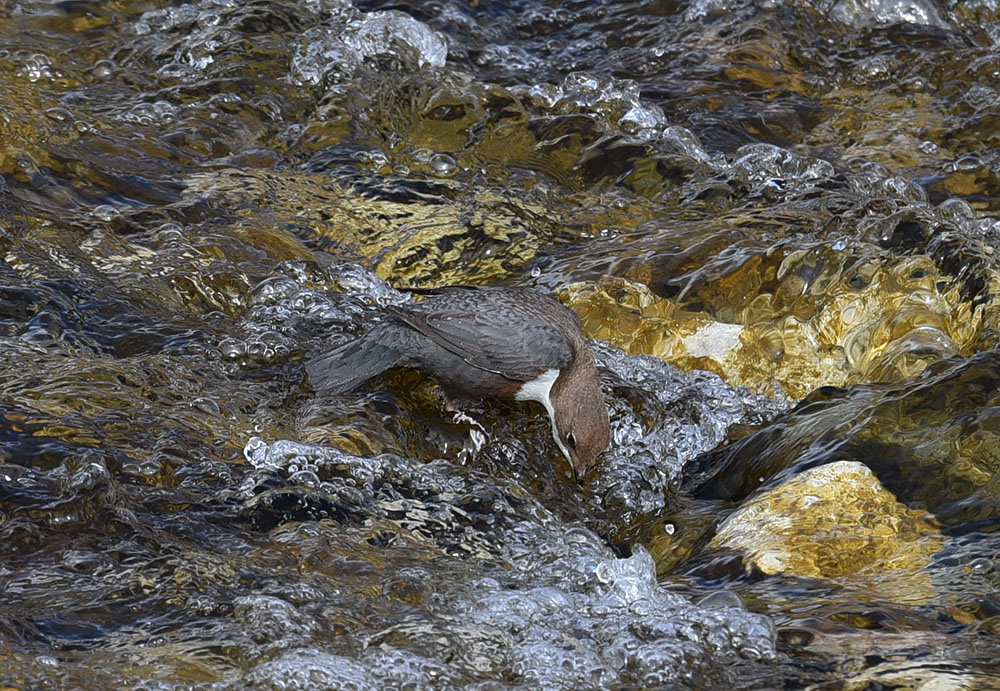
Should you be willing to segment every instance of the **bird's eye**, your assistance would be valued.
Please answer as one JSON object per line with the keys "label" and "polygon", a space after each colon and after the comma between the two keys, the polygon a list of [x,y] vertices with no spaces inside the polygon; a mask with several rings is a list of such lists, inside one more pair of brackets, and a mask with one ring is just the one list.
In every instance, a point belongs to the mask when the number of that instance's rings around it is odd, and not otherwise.
{"label": "bird's eye", "polygon": [[569,447],[575,450],[577,446],[577,441],[575,436],[573,432],[569,432],[566,437],[566,442]]}

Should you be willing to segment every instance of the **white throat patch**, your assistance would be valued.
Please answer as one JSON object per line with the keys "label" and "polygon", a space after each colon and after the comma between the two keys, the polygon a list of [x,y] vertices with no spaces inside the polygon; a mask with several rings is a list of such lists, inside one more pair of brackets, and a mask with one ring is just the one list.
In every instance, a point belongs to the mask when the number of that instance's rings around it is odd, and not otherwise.
{"label": "white throat patch", "polygon": [[560,439],[556,425],[554,407],[550,395],[551,389],[560,373],[559,369],[552,368],[545,371],[535,379],[524,383],[521,388],[515,396],[515,400],[522,401],[535,401],[541,403],[545,408],[551,420],[553,436],[558,447],[567,459],[572,463],[572,459],[567,449]]}

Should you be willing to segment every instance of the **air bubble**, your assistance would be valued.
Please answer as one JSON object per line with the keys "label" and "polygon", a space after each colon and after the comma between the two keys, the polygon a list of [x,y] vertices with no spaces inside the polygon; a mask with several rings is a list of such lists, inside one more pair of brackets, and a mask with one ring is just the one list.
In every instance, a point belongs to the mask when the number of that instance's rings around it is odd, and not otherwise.
{"label": "air bubble", "polygon": [[441,177],[445,177],[453,175],[457,169],[457,163],[454,158],[449,155],[440,153],[432,156],[429,162],[431,174]]}
{"label": "air bubble", "polygon": [[108,222],[119,216],[119,211],[114,207],[110,205],[101,205],[94,208],[92,214],[103,221]]}
{"label": "air bubble", "polygon": [[922,152],[928,155],[937,155],[939,152],[939,148],[936,143],[929,140],[924,140],[918,144],[918,149]]}

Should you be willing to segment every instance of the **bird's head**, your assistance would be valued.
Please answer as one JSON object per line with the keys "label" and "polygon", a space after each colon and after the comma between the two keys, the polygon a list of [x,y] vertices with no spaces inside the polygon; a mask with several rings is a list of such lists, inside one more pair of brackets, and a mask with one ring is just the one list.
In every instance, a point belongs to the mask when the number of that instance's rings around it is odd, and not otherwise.
{"label": "bird's head", "polygon": [[587,348],[561,373],[554,383],[551,391],[553,432],[557,444],[572,466],[577,482],[581,480],[609,444],[610,432],[609,418],[592,353]]}

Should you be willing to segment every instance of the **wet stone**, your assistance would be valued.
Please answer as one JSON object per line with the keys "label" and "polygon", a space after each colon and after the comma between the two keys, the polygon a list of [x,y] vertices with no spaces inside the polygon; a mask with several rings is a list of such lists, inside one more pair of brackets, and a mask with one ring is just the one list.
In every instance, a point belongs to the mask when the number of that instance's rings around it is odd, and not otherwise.
{"label": "wet stone", "polygon": [[737,550],[742,553],[745,565],[770,575],[778,573],[803,577],[835,579],[873,579],[880,583],[879,590],[883,596],[913,601],[926,599],[935,595],[929,579],[920,575],[943,545],[943,538],[933,518],[925,512],[908,508],[883,487],[868,467],[856,462],[838,462],[803,471],[773,489],[764,491],[747,501],[722,523],[709,546]]}

